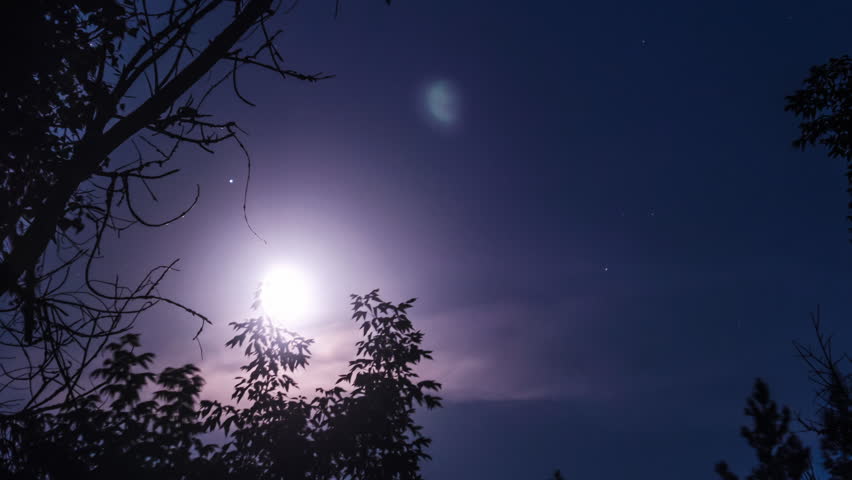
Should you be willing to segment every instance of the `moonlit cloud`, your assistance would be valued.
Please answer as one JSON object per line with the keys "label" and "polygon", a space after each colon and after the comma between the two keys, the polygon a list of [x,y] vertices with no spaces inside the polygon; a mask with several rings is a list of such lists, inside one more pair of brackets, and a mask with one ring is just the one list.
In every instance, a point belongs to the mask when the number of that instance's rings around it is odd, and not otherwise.
{"label": "moonlit cloud", "polygon": [[590,334],[589,327],[581,325],[583,316],[576,314],[578,306],[569,304],[539,307],[515,303],[498,303],[487,305],[474,305],[424,318],[422,324],[427,332],[426,343],[435,350],[435,360],[422,366],[422,375],[428,378],[440,378],[444,388],[442,393],[450,400],[524,400],[554,397],[596,399],[611,396],[611,387],[603,383],[608,365],[593,362],[600,337]]}

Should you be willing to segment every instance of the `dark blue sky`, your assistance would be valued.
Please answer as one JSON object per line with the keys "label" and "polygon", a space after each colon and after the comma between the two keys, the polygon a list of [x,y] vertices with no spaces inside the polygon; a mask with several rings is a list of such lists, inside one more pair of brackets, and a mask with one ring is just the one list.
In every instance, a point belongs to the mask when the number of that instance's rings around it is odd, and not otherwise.
{"label": "dark blue sky", "polygon": [[[849,2],[560,2],[444,1],[346,2],[335,20],[331,1],[306,3],[279,20],[285,31],[280,47],[291,69],[332,72],[336,78],[310,85],[255,72],[242,75],[243,92],[260,106],[242,107],[226,92],[215,99],[214,110],[241,122],[254,160],[247,212],[266,245],[254,238],[242,221],[242,191],[246,168],[238,149],[226,146],[213,156],[187,150],[184,176],[163,188],[166,200],[189,200],[195,179],[202,184],[202,201],[190,215],[162,230],[143,232],[115,246],[136,251],[129,269],[180,258],[184,269],[169,280],[173,296],[209,314],[216,325],[204,334],[205,358],[202,362],[190,340],[197,325],[169,308],[146,320],[144,339],[158,351],[161,364],[191,361],[203,366],[213,396],[227,391],[240,361],[219,347],[228,337],[227,323],[244,315],[267,266],[281,260],[297,262],[312,275],[328,319],[304,332],[318,339],[316,366],[305,382],[325,382],[352,352],[347,294],[380,288],[391,301],[420,296],[412,318],[424,331],[437,360],[423,371],[445,383],[445,408],[421,416],[434,442],[426,479],[543,479],[558,467],[570,478],[713,478],[712,465],[723,457],[744,468],[751,454],[737,433],[754,376],[766,377],[779,400],[807,410],[811,398],[805,370],[795,358],[791,340],[812,340],[807,314],[821,304],[825,322],[843,347],[850,344],[852,248],[848,243],[844,165],[821,152],[795,152],[796,120],[783,111],[784,97],[800,86],[809,66],[852,51]],[[439,128],[424,109],[424,89],[439,79],[455,87],[459,119],[449,128]]]}

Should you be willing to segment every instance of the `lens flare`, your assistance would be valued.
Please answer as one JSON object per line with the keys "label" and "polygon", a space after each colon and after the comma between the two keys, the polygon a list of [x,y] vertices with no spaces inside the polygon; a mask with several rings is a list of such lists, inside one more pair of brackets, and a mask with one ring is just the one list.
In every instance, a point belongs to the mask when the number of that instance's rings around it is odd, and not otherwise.
{"label": "lens flare", "polygon": [[453,84],[446,80],[438,80],[428,85],[425,92],[425,97],[424,101],[426,109],[431,119],[437,126],[450,127],[458,123],[460,110],[459,101],[459,95],[457,90]]}

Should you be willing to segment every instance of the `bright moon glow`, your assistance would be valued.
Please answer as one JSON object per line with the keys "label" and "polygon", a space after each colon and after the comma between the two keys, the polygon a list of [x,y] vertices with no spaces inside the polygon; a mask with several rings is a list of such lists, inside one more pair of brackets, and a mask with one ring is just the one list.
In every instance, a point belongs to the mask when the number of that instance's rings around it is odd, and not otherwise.
{"label": "bright moon glow", "polygon": [[280,266],[271,269],[264,279],[261,285],[261,306],[264,312],[275,321],[287,326],[292,326],[304,320],[310,312],[312,305],[312,293],[309,280],[299,269],[291,266]]}

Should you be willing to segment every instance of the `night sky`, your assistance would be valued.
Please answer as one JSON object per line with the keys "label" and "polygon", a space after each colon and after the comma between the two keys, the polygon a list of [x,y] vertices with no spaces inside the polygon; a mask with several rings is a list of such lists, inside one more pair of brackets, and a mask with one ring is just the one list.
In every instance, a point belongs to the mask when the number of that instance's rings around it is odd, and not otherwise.
{"label": "night sky", "polygon": [[276,20],[285,32],[279,44],[289,68],[337,75],[314,85],[247,69],[241,77],[242,92],[259,106],[241,105],[227,89],[208,103],[215,113],[240,121],[253,160],[247,207],[250,224],[267,243],[252,235],[242,216],[247,164],[237,145],[225,145],[213,155],[187,147],[181,159],[182,175],[159,186],[159,215],[179,211],[201,185],[201,202],[188,216],[161,229],[141,230],[108,246],[113,256],[99,268],[128,276],[179,257],[181,271],[170,276],[161,291],[209,315],[214,325],[203,332],[204,359],[192,339],[199,324],[175,308],[159,307],[140,321],[143,344],[158,354],[157,366],[196,362],[208,381],[205,397],[227,398],[242,357],[224,348],[229,323],[251,315],[252,294],[273,264],[296,264],[309,278],[316,302],[313,316],[295,329],[317,340],[313,365],[299,376],[306,390],[331,383],[354,355],[358,331],[349,317],[348,295],[379,288],[388,301],[419,297],[411,316],[436,354],[421,374],[444,383],[445,408],[417,416],[434,442],[424,472],[427,479],[544,479],[559,467],[568,478],[714,479],[713,463],[727,458],[738,472],[751,467],[751,452],[737,433],[754,377],[766,378],[777,400],[809,412],[812,390],[791,341],[813,341],[808,315],[820,304],[826,329],[837,333],[838,349],[852,344],[850,287],[852,252],[847,231],[844,165],[821,151],[795,151],[796,119],[783,111],[784,97],[800,86],[810,66],[852,51],[852,4],[844,1],[796,2],[560,2],[446,1],[344,2],[336,19],[332,0],[304,3]]}

